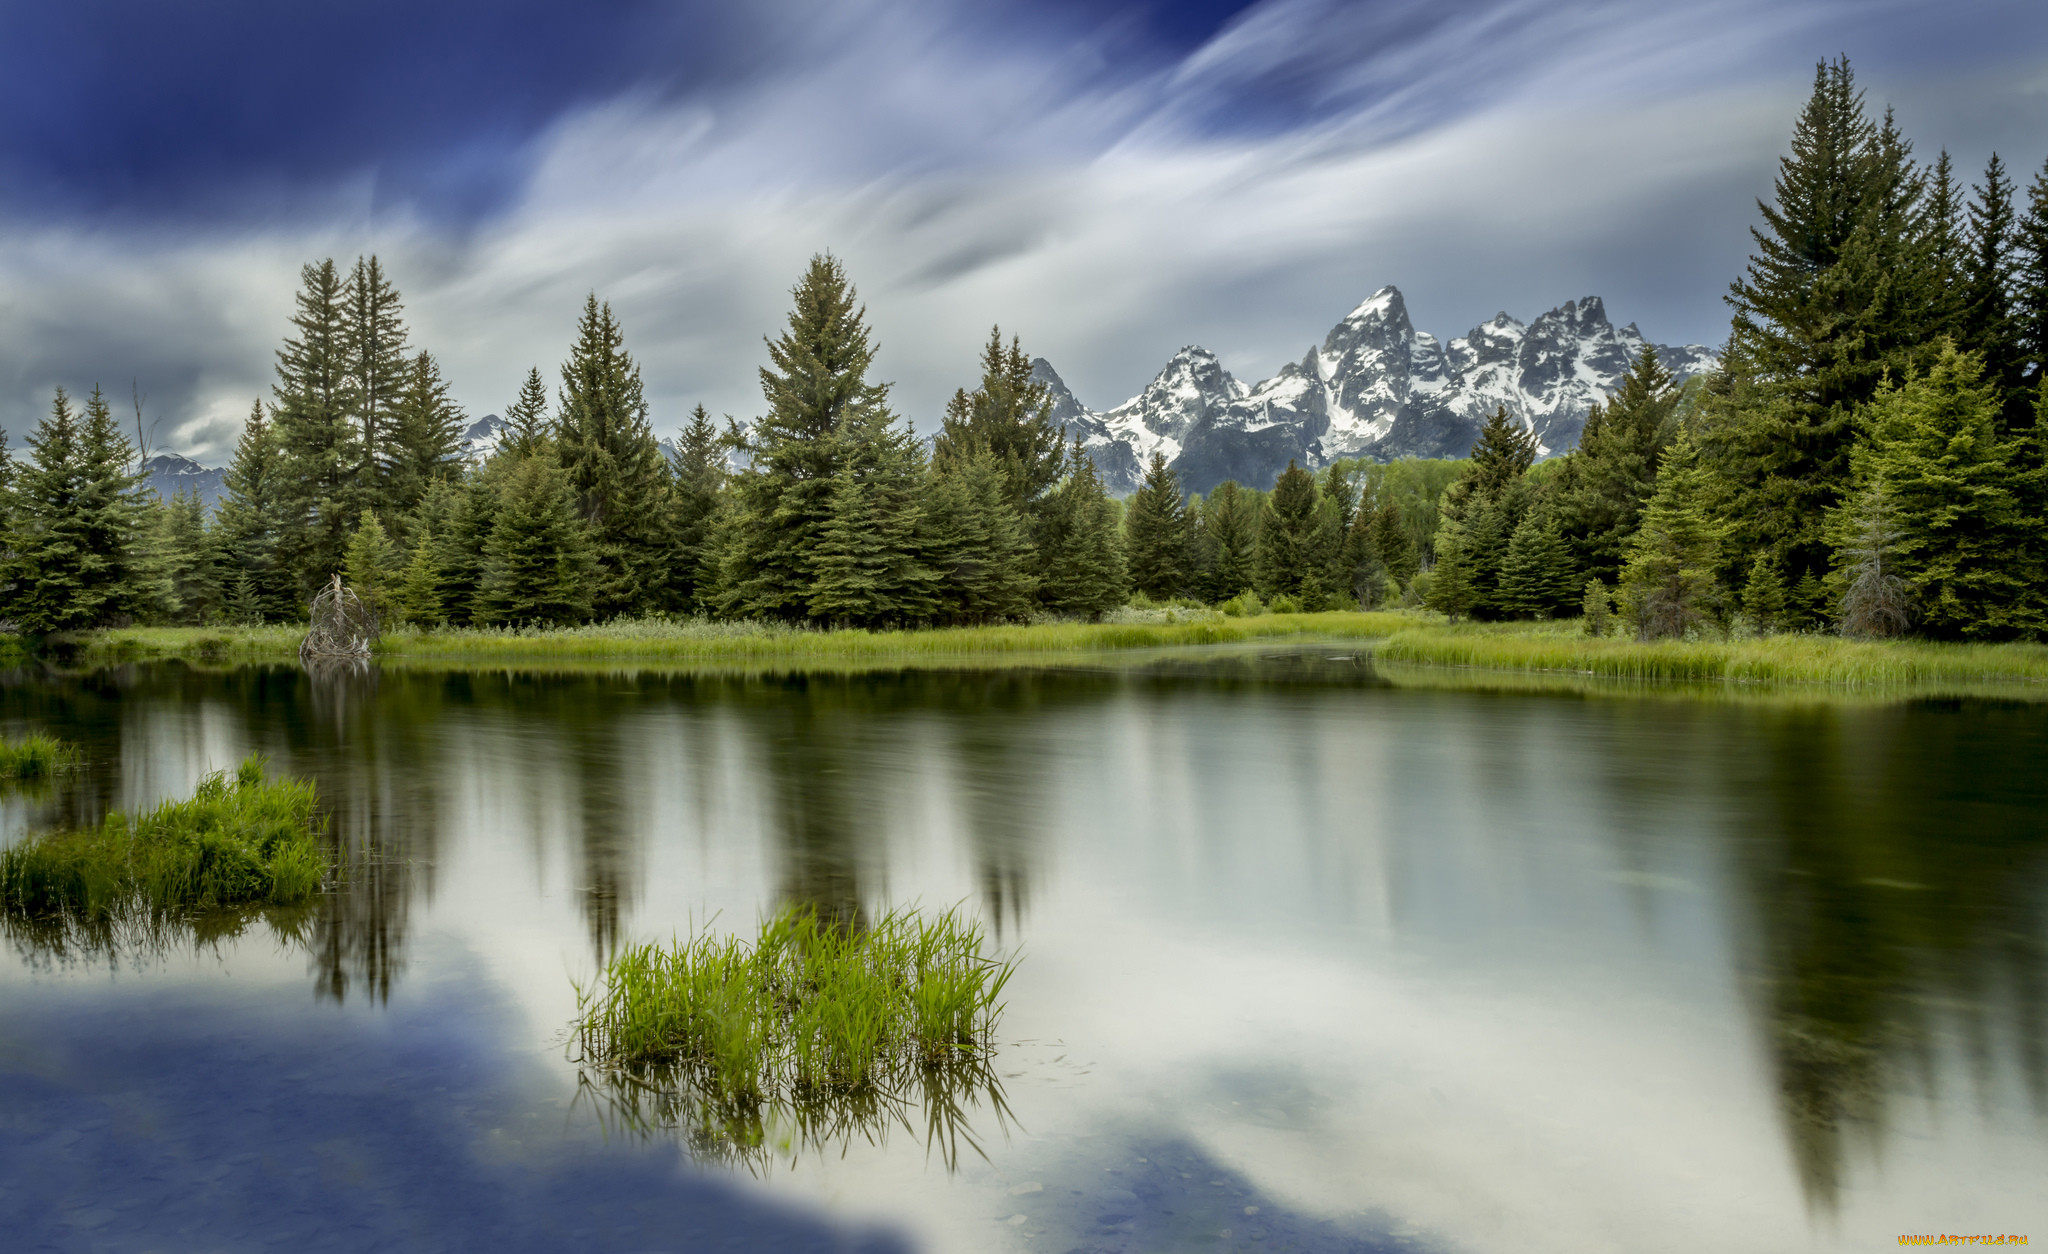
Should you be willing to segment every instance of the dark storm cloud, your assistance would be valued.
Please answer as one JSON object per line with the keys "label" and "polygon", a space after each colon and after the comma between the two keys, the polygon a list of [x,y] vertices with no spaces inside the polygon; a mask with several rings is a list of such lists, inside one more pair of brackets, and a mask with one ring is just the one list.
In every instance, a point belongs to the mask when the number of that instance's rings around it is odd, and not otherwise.
{"label": "dark storm cloud", "polygon": [[557,364],[583,293],[595,289],[619,308],[666,430],[696,401],[746,417],[759,407],[755,369],[805,257],[827,246],[846,258],[867,300],[903,410],[928,426],[995,321],[1053,360],[1086,402],[1109,405],[1132,393],[1181,344],[1202,342],[1250,380],[1293,358],[1374,287],[1399,283],[1422,329],[1453,336],[1502,309],[1524,318],[1588,293],[1659,341],[1718,341],[1727,323],[1720,297],[1748,249],[1747,231],[1818,57],[1851,54],[1876,106],[1890,100],[1925,155],[1945,144],[1973,171],[1996,146],[2023,172],[2048,158],[2048,5],[1728,0],[1682,6],[1514,0],[1268,0],[1256,5],[966,5],[943,0],[730,6],[598,4],[109,5],[0,9],[0,424],[19,435],[58,385],[147,391],[171,441],[218,461],[268,372],[302,261],[379,251],[404,288],[416,344],[435,349],[472,413],[503,407],[529,364]]}

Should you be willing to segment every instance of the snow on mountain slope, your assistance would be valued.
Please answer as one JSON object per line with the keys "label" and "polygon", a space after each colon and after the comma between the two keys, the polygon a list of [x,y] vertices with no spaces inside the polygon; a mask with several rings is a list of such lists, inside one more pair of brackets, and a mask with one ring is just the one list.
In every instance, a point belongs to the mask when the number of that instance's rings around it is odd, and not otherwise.
{"label": "snow on mountain slope", "polygon": [[[1139,395],[1103,413],[1082,406],[1043,358],[1033,370],[1054,392],[1054,418],[1080,436],[1113,493],[1134,490],[1153,451],[1164,452],[1190,491],[1206,492],[1225,478],[1268,486],[1291,459],[1316,469],[1344,457],[1465,457],[1485,420],[1499,406],[1536,434],[1543,457],[1563,453],[1575,444],[1591,405],[1612,390],[1646,343],[1636,326],[1613,327],[1598,296],[1567,303],[1526,324],[1504,313],[1446,344],[1412,326],[1400,291],[1390,286],[1378,290],[1333,327],[1322,343],[1253,388],[1234,380],[1212,353],[1195,346],[1182,349]],[[1657,346],[1661,361],[1680,379],[1710,369],[1717,360],[1711,349]]]}

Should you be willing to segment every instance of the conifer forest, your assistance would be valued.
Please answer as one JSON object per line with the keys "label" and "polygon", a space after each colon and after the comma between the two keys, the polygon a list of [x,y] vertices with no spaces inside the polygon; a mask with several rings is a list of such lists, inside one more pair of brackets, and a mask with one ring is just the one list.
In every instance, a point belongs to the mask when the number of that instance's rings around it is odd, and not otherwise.
{"label": "conifer forest", "polygon": [[1974,181],[1872,110],[1845,59],[1822,65],[1753,233],[1754,253],[1725,296],[1734,318],[1718,369],[1679,388],[1647,347],[1566,456],[1537,464],[1534,438],[1500,410],[1463,462],[1337,463],[1191,497],[1157,453],[1136,493],[1114,501],[1081,446],[1053,423],[1022,344],[992,330],[971,387],[959,388],[927,441],[892,407],[873,329],[842,261],[821,253],[795,283],[786,327],[768,343],[757,422],[690,413],[665,447],[620,319],[593,293],[557,373],[534,367],[504,410],[505,438],[481,465],[460,457],[465,422],[433,353],[408,336],[401,293],[376,257],[305,265],[270,395],[253,401],[216,512],[142,488],[135,446],[104,391],[58,392],[22,450],[0,458],[0,605],[26,635],[121,624],[263,623],[302,620],[310,594],[339,572],[392,623],[558,625],[658,614],[864,627],[987,624],[1047,615],[1093,619],[1139,595],[1149,602],[1306,609],[1416,605],[1476,620],[1571,617],[1650,639],[1738,629],[1986,641],[2039,638],[2048,613],[2048,166],[2022,186],[1996,154]]}

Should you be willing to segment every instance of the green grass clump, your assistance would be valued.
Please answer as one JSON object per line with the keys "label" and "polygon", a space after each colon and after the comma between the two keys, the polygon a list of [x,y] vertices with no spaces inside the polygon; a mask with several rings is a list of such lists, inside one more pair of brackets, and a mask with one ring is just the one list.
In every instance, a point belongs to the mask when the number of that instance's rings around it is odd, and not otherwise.
{"label": "green grass clump", "polygon": [[578,1037],[586,1060],[613,1065],[673,1067],[698,1091],[720,1102],[746,1103],[900,1087],[917,1072],[985,1058],[1002,1008],[1000,997],[1015,963],[984,955],[984,930],[952,910],[935,917],[898,910],[863,928],[839,927],[808,910],[791,908],[763,921],[757,940],[702,934],[665,945],[651,943],[622,950],[607,964],[595,989],[582,995]]}
{"label": "green grass clump", "polygon": [[41,733],[31,733],[18,740],[0,739],[0,781],[27,781],[44,780],[76,765],[79,755],[76,749],[57,738]]}
{"label": "green grass clump", "polygon": [[134,817],[113,813],[97,828],[43,834],[0,852],[0,909],[17,918],[65,918],[90,923],[125,917],[159,917],[175,911],[297,903],[320,891],[330,863],[319,841],[314,788],[310,782],[266,776],[264,759],[253,755],[231,776],[224,771],[207,775],[190,800],[168,802]]}
{"label": "green grass clump", "polygon": [[1571,624],[1421,626],[1398,632],[1374,647],[1375,660],[1523,671],[1563,672],[1636,680],[1812,684],[1928,690],[1948,685],[2022,685],[2048,683],[2048,646],[2033,644],[1958,644],[1917,641],[1862,641],[1817,634],[1786,634],[1747,639],[1649,642],[1580,636]]}

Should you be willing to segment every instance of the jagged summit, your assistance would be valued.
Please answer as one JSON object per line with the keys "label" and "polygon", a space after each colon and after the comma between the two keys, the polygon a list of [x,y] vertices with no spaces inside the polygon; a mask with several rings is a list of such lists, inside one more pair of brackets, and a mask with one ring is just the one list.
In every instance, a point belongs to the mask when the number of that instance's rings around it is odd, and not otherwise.
{"label": "jagged summit", "polygon": [[[1293,459],[1316,468],[1343,457],[1465,456],[1486,417],[1501,405],[1537,435],[1542,455],[1556,455],[1574,445],[1592,403],[1614,388],[1645,342],[1636,325],[1614,328],[1598,295],[1567,302],[1526,324],[1504,312],[1447,343],[1414,328],[1398,287],[1379,288],[1333,327],[1321,344],[1250,388],[1232,377],[1215,355],[1196,345],[1180,349],[1142,393],[1101,413],[1082,406],[1044,358],[1034,362],[1034,376],[1049,385],[1054,419],[1080,435],[1112,492],[1133,491],[1153,451],[1164,452],[1189,490],[1205,492],[1226,478],[1264,487]],[[1713,351],[1696,345],[1657,348],[1666,366],[1680,379],[1712,367]]]}

